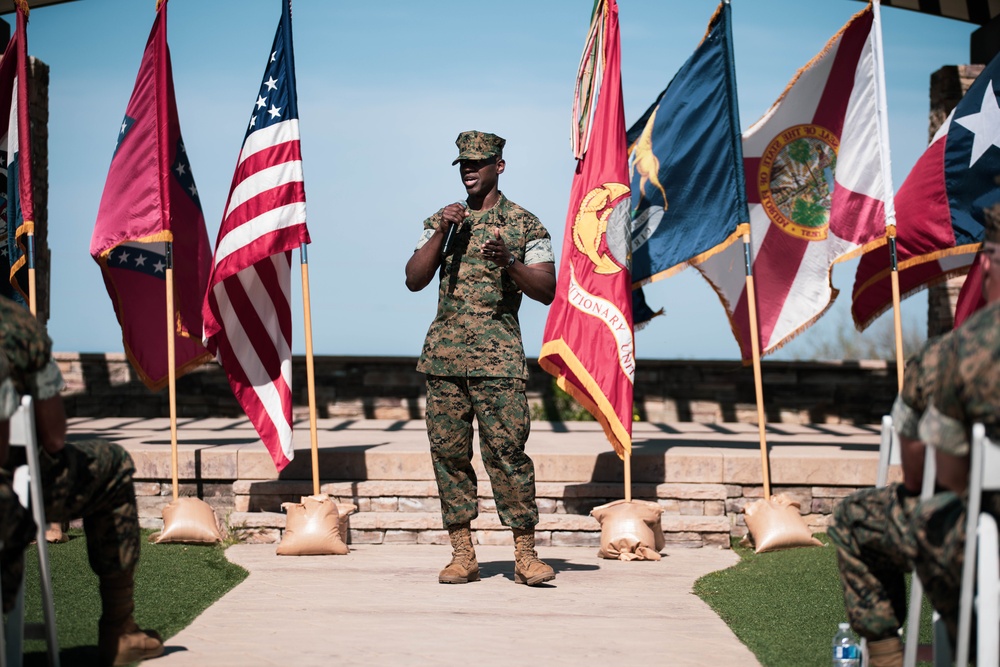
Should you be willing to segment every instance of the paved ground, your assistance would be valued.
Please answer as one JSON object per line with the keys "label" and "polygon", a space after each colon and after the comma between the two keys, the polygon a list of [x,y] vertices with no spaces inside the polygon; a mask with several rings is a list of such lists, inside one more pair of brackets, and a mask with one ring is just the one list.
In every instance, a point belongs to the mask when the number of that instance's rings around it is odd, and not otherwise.
{"label": "paved ground", "polygon": [[[758,665],[758,661],[704,603],[690,592],[696,578],[732,566],[739,557],[730,550],[667,548],[663,561],[626,563],[599,559],[593,547],[549,547],[540,553],[559,573],[553,584],[532,588],[513,584],[512,547],[477,546],[484,581],[460,586],[438,585],[435,575],[448,559],[449,547],[426,545],[353,545],[350,556],[277,557],[274,544],[233,546],[227,552],[231,560],[250,570],[250,577],[167,642],[167,654],[150,664],[157,667],[388,666],[488,667],[524,664],[548,667]],[[757,427],[744,424],[637,424],[635,428],[635,477],[648,482],[760,483],[760,463]],[[768,427],[772,484],[873,484],[879,434],[876,426],[774,424]],[[426,437],[422,421],[320,420],[320,457],[339,455],[327,468],[344,477],[352,464],[358,479],[423,479],[409,468],[429,471]],[[245,420],[186,420],[180,427],[181,478],[276,479],[272,462]],[[621,467],[596,423],[550,424],[534,423],[528,449],[548,480],[614,479]],[[132,453],[144,479],[170,479],[170,440],[167,420],[71,419],[71,433],[81,437],[103,437],[120,442]],[[281,479],[310,479],[308,437],[299,437],[299,455]]]}
{"label": "paved ground", "polygon": [[596,665],[759,665],[754,656],[690,589],[699,576],[734,565],[739,557],[731,551],[708,548],[668,550],[660,562],[622,562],[599,559],[594,548],[558,547],[541,549],[541,554],[559,573],[555,581],[533,588],[513,584],[512,547],[478,546],[483,581],[464,585],[439,585],[435,575],[449,558],[448,546],[356,545],[349,556],[309,557],[276,557],[274,545],[236,545],[226,552],[232,561],[248,569],[251,576],[168,642],[165,656],[149,664],[157,667],[206,666],[385,666],[488,667],[526,664],[550,667]]}

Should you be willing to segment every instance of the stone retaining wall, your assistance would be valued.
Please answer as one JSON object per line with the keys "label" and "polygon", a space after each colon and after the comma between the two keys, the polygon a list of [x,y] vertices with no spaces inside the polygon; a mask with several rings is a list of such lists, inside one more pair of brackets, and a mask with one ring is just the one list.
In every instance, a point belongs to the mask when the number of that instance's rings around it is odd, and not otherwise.
{"label": "stone retaining wall", "polygon": [[[800,362],[762,362],[762,376],[765,412],[768,423],[878,423],[889,410],[896,393],[895,364],[882,361]],[[635,380],[635,409],[642,421],[667,422],[757,422],[753,370],[734,361],[639,360]],[[424,376],[415,371],[416,357],[349,357],[321,356],[315,358],[317,417],[408,420],[424,418]],[[57,353],[56,357],[68,384],[63,397],[70,417],[168,417],[168,392],[152,393],[138,380],[123,354]],[[239,417],[243,415],[220,368],[213,362],[177,379],[177,411],[180,418]],[[555,394],[551,377],[530,359],[529,398],[535,410],[554,418]],[[304,357],[293,358],[294,409],[297,417],[308,416],[308,398]]]}

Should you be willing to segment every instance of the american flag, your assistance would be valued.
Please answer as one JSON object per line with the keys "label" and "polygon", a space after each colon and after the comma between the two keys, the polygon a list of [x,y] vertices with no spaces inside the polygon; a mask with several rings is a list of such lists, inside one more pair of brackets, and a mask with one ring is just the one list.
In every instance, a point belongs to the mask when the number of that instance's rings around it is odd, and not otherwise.
{"label": "american flag", "polygon": [[279,472],[293,459],[292,438],[291,349],[291,250],[310,241],[307,228],[295,82],[290,0],[283,0],[282,14],[242,146],[217,241],[211,278],[203,307],[205,346],[216,356],[225,371],[235,395],[269,451]]}

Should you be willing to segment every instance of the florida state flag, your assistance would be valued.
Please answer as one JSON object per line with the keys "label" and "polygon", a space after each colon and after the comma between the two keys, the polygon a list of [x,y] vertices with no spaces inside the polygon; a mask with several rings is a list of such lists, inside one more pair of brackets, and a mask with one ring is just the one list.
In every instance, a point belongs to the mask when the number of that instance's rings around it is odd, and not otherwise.
{"label": "florida state flag", "polygon": [[628,156],[621,86],[618,10],[615,0],[597,0],[579,70],[574,105],[573,149],[578,162],[572,185],[556,295],[548,316],[539,364],[557,378],[557,385],[571,395],[603,425],[606,435],[620,457],[631,448],[633,384],[635,368],[629,246],[630,232],[630,192],[627,160]]}

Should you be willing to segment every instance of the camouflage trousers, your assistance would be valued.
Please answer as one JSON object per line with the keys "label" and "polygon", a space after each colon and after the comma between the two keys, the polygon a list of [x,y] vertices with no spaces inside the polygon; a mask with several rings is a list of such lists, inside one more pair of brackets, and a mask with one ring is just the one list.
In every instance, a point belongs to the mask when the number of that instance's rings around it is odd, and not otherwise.
{"label": "camouflage trousers", "polygon": [[905,620],[907,604],[904,574],[913,569],[917,546],[911,520],[919,503],[919,496],[909,493],[900,483],[884,487],[864,489],[844,498],[834,511],[833,522],[827,532],[836,547],[846,609],[851,626],[861,636],[873,641],[895,636]]}
{"label": "camouflage trousers", "polygon": [[[129,455],[121,446],[99,440],[69,442],[60,453],[54,456],[41,451],[40,460],[46,520],[50,522],[60,522],[82,518],[86,535],[89,565],[98,577],[133,570],[139,558],[140,534],[133,479],[134,465]],[[8,463],[0,471],[0,540],[4,541],[0,555],[0,569],[4,611],[8,611],[13,604],[23,570],[23,553],[26,546],[35,536],[35,525],[29,511],[22,507],[11,486],[12,477],[10,472],[23,462],[24,450],[13,447]]]}
{"label": "camouflage trousers", "polygon": [[[917,549],[915,568],[924,586],[925,594],[944,621],[953,645],[957,636],[958,610],[965,545],[967,496],[946,492],[936,495],[919,506],[914,517],[914,530],[916,537]],[[1000,494],[988,493],[983,495],[982,509],[1000,520]]]}
{"label": "camouflage trousers", "polygon": [[515,378],[485,378],[447,377],[427,375],[426,422],[432,458],[441,503],[444,526],[451,526],[467,523],[478,516],[477,476],[473,464],[473,418],[477,420],[483,465],[489,476],[499,516],[503,525],[518,529],[532,529],[538,522],[538,512],[535,500],[535,478],[533,462],[524,450],[530,429],[530,419],[523,380]]}

